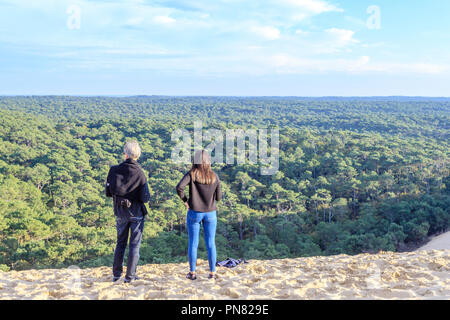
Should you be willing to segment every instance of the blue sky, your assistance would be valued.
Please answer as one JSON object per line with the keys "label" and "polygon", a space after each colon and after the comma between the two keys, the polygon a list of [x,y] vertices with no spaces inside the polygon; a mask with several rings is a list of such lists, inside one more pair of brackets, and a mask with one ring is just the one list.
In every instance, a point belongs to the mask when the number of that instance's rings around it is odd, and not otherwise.
{"label": "blue sky", "polygon": [[450,96],[450,0],[339,0],[96,0],[0,0],[0,94],[132,95],[136,94],[177,95],[366,96],[377,95]]}

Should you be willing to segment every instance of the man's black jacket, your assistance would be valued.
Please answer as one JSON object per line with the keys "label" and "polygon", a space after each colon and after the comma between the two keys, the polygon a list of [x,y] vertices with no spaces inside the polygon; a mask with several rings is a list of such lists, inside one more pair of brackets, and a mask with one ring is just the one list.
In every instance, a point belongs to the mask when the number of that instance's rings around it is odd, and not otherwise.
{"label": "man's black jacket", "polygon": [[120,211],[125,210],[133,216],[144,216],[148,213],[144,203],[150,200],[149,190],[147,180],[143,171],[139,164],[134,160],[128,159],[118,165],[110,167],[107,179],[105,191],[107,197],[113,197],[114,203],[114,211],[115,215],[119,215]]}

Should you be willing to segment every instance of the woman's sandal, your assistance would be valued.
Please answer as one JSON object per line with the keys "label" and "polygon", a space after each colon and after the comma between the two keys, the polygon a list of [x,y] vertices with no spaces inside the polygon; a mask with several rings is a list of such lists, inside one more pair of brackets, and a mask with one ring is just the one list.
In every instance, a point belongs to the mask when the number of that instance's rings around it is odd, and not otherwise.
{"label": "woman's sandal", "polygon": [[208,277],[208,279],[218,279],[218,278],[217,274],[209,274]]}
{"label": "woman's sandal", "polygon": [[196,275],[189,272],[186,276],[186,278],[191,280],[195,280],[197,279]]}

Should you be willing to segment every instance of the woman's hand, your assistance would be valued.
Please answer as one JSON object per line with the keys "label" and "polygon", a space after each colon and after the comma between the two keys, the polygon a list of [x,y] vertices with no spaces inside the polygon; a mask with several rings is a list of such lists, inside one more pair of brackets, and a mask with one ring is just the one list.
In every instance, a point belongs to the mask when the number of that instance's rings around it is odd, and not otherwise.
{"label": "woman's hand", "polygon": [[187,210],[188,209],[189,211],[190,208],[188,202],[184,202],[184,204]]}

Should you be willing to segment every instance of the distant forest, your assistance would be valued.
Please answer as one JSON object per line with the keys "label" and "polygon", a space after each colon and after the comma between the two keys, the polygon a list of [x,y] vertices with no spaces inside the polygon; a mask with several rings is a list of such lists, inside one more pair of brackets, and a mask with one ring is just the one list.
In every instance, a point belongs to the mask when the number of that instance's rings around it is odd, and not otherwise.
{"label": "distant forest", "polygon": [[[34,268],[56,268],[74,265],[85,267],[112,265],[116,231],[111,199],[104,197],[104,183],[110,166],[120,163],[124,141],[136,138],[144,151],[139,161],[148,178],[151,196],[141,249],[141,263],[187,262],[187,233],[185,227],[186,210],[175,192],[175,186],[190,166],[171,162],[171,133],[178,128],[192,129],[194,120],[202,120],[204,129],[280,128],[280,169],[274,176],[262,176],[257,164],[215,165],[214,169],[220,177],[224,196],[218,207],[217,251],[219,260],[227,258],[264,259],[406,250],[423,242],[428,236],[448,230],[450,219],[450,98],[385,98],[175,97],[157,96],[111,97],[29,96],[25,97],[0,97],[0,270],[18,270]],[[201,239],[199,257],[206,260],[206,250]]]}

